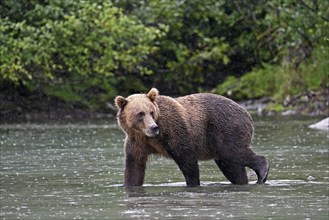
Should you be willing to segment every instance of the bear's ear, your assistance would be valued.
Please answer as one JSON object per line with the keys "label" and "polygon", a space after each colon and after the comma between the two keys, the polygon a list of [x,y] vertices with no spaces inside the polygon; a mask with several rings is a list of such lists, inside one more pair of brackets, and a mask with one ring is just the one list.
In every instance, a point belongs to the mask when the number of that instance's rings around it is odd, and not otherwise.
{"label": "bear's ear", "polygon": [[115,106],[116,106],[118,110],[123,108],[127,103],[129,101],[125,100],[127,99],[121,96],[117,96],[115,99]]}
{"label": "bear's ear", "polygon": [[155,101],[157,96],[159,95],[159,91],[155,88],[153,88],[147,93],[147,97],[153,102]]}

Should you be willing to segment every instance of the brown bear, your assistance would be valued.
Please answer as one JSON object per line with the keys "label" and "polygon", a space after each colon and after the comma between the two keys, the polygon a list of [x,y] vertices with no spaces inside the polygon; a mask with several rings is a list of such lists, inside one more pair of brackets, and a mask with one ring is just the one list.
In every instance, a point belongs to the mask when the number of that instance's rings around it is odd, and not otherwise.
{"label": "brown bear", "polygon": [[258,179],[257,183],[262,185],[266,181],[269,169],[268,160],[264,156],[256,155],[250,147],[253,135],[253,122],[249,113],[242,107],[233,101],[225,97],[213,94],[200,93],[176,98],[160,95],[157,89],[153,88],[146,94],[134,94],[126,98],[119,96],[115,98],[115,104],[118,109],[117,119],[119,125],[126,134],[125,143],[125,163],[124,186],[139,186],[143,184],[148,157],[153,154],[161,155],[174,160],[185,177],[187,186],[200,186],[198,160],[206,160],[213,159],[228,180],[234,184],[248,184],[248,180],[245,167],[249,167],[256,172]]}

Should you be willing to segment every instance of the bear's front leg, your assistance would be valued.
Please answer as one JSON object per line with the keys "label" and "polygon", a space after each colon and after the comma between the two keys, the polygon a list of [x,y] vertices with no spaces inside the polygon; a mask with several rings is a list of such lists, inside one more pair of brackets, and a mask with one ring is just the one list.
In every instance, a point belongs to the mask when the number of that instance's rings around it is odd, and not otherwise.
{"label": "bear's front leg", "polygon": [[144,181],[146,166],[148,156],[147,154],[143,154],[143,152],[140,152],[136,146],[130,145],[126,145],[125,150],[126,155],[125,156],[125,165],[124,182],[124,186],[142,186]]}
{"label": "bear's front leg", "polygon": [[141,158],[136,159],[135,155],[126,155],[125,164],[124,182],[124,186],[142,186],[144,181],[146,167],[146,163],[147,159],[145,158],[144,157],[141,161]]}

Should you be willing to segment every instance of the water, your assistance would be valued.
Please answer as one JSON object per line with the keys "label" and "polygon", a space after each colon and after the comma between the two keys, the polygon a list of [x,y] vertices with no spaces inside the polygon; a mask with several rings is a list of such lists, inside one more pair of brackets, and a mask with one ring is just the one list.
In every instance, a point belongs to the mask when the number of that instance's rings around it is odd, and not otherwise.
{"label": "water", "polygon": [[255,185],[256,177],[252,170],[248,171],[251,184],[244,186],[231,185],[222,174],[213,161],[200,162],[201,187],[187,188],[182,175],[172,160],[153,157],[148,165],[144,187],[126,189],[122,186],[124,162],[123,145],[124,136],[113,119],[107,119],[102,121],[80,122],[74,123],[4,124],[0,125],[0,147],[1,151],[0,172],[0,219],[7,219],[205,219],[328,219],[329,205],[328,185],[329,181],[329,155],[328,148],[329,136],[327,132],[312,130],[306,126],[318,120],[314,118],[277,117],[255,118],[256,132],[253,147],[258,153],[266,155],[270,161],[271,167],[267,184],[262,186]]}

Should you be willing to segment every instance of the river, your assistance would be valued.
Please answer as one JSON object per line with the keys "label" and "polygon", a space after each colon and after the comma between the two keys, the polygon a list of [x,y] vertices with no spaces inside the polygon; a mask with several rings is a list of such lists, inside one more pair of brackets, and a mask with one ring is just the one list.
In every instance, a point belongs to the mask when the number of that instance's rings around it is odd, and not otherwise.
{"label": "river", "polygon": [[1,152],[0,171],[0,219],[225,219],[229,218],[238,219],[328,219],[329,205],[328,185],[329,181],[329,154],[328,150],[329,134],[325,131],[311,130],[308,126],[320,118],[304,117],[271,117],[255,117],[255,135],[252,147],[256,152],[267,156],[271,166],[267,183],[263,185],[255,185],[256,177],[252,170],[248,170],[250,184],[243,186],[232,185],[225,178],[213,161],[200,161],[201,187],[187,188],[182,175],[173,161],[159,157],[153,157],[148,164],[144,186],[129,189],[122,188],[124,163],[123,143],[124,135],[113,119],[94,120],[81,122],[58,122],[7,124],[0,124],[0,148]]}

